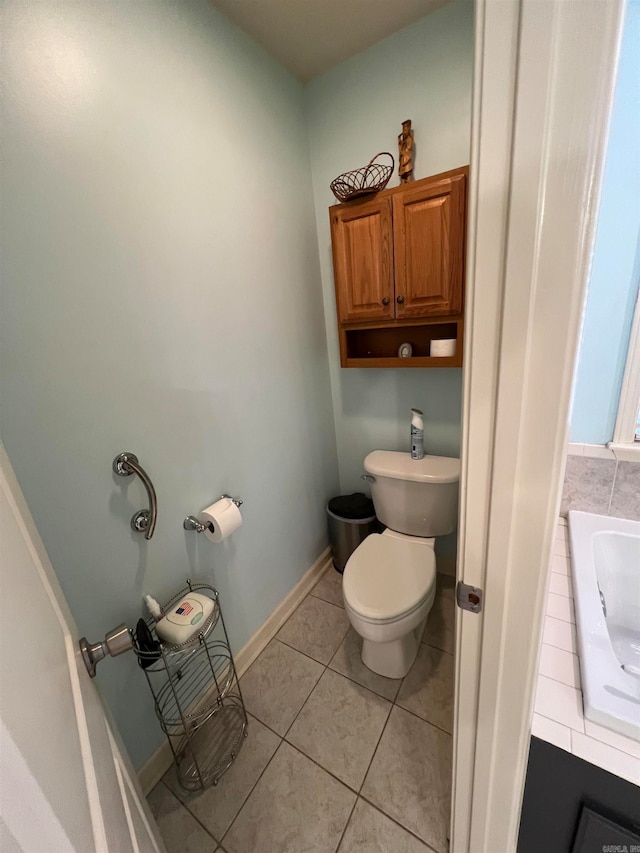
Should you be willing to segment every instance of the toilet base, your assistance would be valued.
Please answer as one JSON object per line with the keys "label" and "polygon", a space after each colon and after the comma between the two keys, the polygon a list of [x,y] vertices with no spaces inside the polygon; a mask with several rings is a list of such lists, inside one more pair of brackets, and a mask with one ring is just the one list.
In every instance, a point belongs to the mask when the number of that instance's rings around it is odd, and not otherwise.
{"label": "toilet base", "polygon": [[403,678],[409,671],[415,660],[426,624],[426,617],[418,627],[399,639],[389,642],[380,642],[363,639],[361,654],[361,659],[367,668],[380,675],[394,679]]}

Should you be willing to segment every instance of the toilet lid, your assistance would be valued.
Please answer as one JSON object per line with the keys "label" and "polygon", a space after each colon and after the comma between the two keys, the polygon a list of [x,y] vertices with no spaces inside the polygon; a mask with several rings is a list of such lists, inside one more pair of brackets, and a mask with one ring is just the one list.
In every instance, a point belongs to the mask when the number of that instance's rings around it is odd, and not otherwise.
{"label": "toilet lid", "polygon": [[436,582],[435,554],[431,545],[424,541],[406,538],[398,538],[382,534],[370,534],[359,546],[347,562],[343,577],[343,594],[349,607],[366,619],[387,621],[411,611],[423,601]]}

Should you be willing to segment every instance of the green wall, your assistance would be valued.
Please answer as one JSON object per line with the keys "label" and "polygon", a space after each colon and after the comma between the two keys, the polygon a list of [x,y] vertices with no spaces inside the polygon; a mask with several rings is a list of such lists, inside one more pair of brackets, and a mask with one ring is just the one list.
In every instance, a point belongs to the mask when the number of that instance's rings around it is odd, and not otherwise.
{"label": "green wall", "polygon": [[[416,179],[470,163],[470,124],[473,66],[473,4],[467,0],[457,0],[308,83],[306,98],[320,261],[322,276],[341,487],[346,491],[359,488],[363,457],[372,449],[409,449],[410,407],[419,407],[425,412],[425,445],[427,452],[453,456],[459,454],[461,411],[461,369],[340,369],[328,209],[335,201],[328,184],[339,174],[367,163],[376,152],[389,151],[397,158],[397,139],[403,119],[412,118],[416,151],[414,175]],[[397,169],[388,186],[398,185]]]}
{"label": "green wall", "polygon": [[[410,408],[417,407],[425,412],[425,452],[451,456],[459,456],[462,400],[462,371],[458,369],[340,369],[328,208],[335,201],[328,184],[340,173],[366,164],[377,151],[390,151],[397,160],[397,139],[403,119],[411,118],[415,136],[414,178],[418,179],[470,163],[471,104],[473,72],[473,3],[469,0],[457,0],[308,83],[306,101],[319,249],[341,489],[344,493],[362,489],[362,459],[373,449],[409,450]],[[454,536],[438,542],[438,550],[450,556],[455,555],[456,541]],[[398,185],[397,169],[388,186]]]}
{"label": "green wall", "polygon": [[[94,641],[122,620],[135,625],[145,591],[165,599],[189,577],[213,582],[220,591],[234,650],[238,651],[326,547],[325,499],[337,490],[338,480],[302,86],[204,1],[78,2],[5,2],[2,67],[5,95],[2,117],[2,438],[80,630]],[[162,740],[143,675],[130,655],[102,663],[96,683],[110,705],[136,765],[140,765]],[[218,546],[182,529],[182,520],[225,492],[243,497],[244,527]],[[147,505],[141,482],[114,477],[110,462],[123,449],[136,452],[155,482],[159,501],[158,531],[149,543],[129,530],[131,512]]]}
{"label": "green wall", "polygon": [[[4,443],[80,630],[93,641],[120,622],[136,623],[145,591],[165,599],[188,577],[212,582],[220,591],[234,651],[246,642],[326,546],[325,500],[340,490],[359,489],[362,457],[373,448],[407,448],[411,405],[425,409],[427,452],[455,455],[459,449],[461,374],[459,370],[339,370],[327,208],[333,200],[327,185],[336,174],[367,162],[375,151],[394,148],[402,119],[413,118],[417,145],[416,178],[468,163],[472,65],[472,3],[458,0],[303,87],[204,0],[112,0],[108,3],[7,0],[3,6],[3,159],[0,429]],[[130,655],[101,664],[97,684],[113,712],[135,764],[142,765],[162,740],[143,676]],[[182,520],[225,492],[243,497],[244,527],[220,546],[182,529]],[[111,474],[111,459],[122,450],[135,451],[155,482],[159,500],[158,532],[149,543],[129,530],[130,514],[147,504],[142,485]]]}

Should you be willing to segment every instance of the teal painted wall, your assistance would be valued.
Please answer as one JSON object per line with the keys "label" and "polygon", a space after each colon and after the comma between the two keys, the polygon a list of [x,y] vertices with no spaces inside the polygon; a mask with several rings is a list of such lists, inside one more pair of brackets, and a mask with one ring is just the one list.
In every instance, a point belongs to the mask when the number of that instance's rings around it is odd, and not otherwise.
{"label": "teal painted wall", "polygon": [[[94,641],[119,622],[136,623],[144,591],[164,599],[190,577],[213,582],[220,590],[234,650],[238,651],[327,545],[324,502],[339,486],[302,86],[203,0],[172,2],[7,2],[3,4],[3,75],[2,335],[1,436],[81,632]],[[96,683],[112,709],[135,764],[140,766],[162,740],[143,675],[129,655],[102,663]],[[244,498],[244,527],[219,546],[182,530],[182,520],[226,491]],[[158,532],[149,543],[128,529],[131,513],[147,504],[141,482],[120,480],[110,473],[112,458],[121,450],[135,451],[155,482],[159,500]]]}
{"label": "teal painted wall", "polygon": [[[359,487],[363,457],[374,448],[409,449],[410,407],[422,408],[425,413],[425,443],[428,452],[455,455],[459,452],[461,411],[461,369],[340,369],[328,209],[335,201],[328,184],[339,174],[367,163],[374,153],[387,150],[397,156],[397,138],[403,119],[412,118],[416,144],[415,175],[416,179],[470,163],[470,124],[473,66],[473,4],[467,0],[456,0],[416,24],[388,38],[309,83],[306,96],[321,272],[322,277],[341,484],[344,491]],[[396,173],[388,186],[398,185]]]}
{"label": "teal painted wall", "polygon": [[[326,546],[325,499],[338,491],[359,488],[362,458],[371,448],[407,448],[411,406],[425,409],[428,452],[458,454],[462,379],[459,370],[339,370],[327,208],[333,200],[327,185],[337,173],[364,163],[378,150],[395,150],[401,120],[411,116],[417,136],[416,178],[468,163],[473,52],[473,9],[470,0],[458,0],[304,87],[204,1],[32,3],[9,0],[3,5],[3,159],[0,433],[81,632],[95,640],[119,622],[135,623],[144,591],[164,599],[189,576],[215,583],[221,593],[234,650],[238,651]],[[102,663],[97,682],[139,767],[162,740],[144,680],[131,657]],[[244,528],[218,547],[182,529],[182,519],[226,491],[244,498]],[[111,460],[121,450],[135,451],[155,481],[159,499],[159,528],[150,543],[129,530],[129,516],[147,500],[141,484],[112,476]]]}
{"label": "teal painted wall", "polygon": [[640,276],[640,0],[628,0],[610,131],[597,229],[575,384],[571,420],[571,442],[604,444],[612,440]]}
{"label": "teal painted wall", "polygon": [[[460,447],[462,377],[460,369],[340,369],[328,209],[335,201],[328,184],[339,174],[367,163],[376,152],[385,150],[397,155],[397,138],[403,119],[412,118],[416,145],[414,177],[420,178],[469,163],[473,57],[473,2],[457,0],[416,24],[388,38],[309,83],[306,95],[320,262],[322,277],[341,488],[345,492],[364,488],[360,478],[364,456],[375,448],[409,450],[410,407],[419,407],[425,412],[425,446],[428,453],[458,456]],[[389,186],[399,183],[395,173]],[[447,550],[450,554],[456,543],[450,542]]]}

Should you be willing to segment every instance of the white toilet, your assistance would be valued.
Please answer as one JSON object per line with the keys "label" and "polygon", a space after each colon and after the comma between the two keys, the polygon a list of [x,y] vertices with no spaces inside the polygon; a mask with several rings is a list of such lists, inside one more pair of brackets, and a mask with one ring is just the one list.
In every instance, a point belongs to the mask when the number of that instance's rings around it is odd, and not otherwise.
{"label": "white toilet", "polygon": [[348,560],[343,574],[343,593],[346,611],[352,626],[363,639],[362,660],[370,670],[390,678],[404,678],[414,661],[436,592],[436,562],[433,537],[452,533],[456,526],[460,461],[456,458],[428,456],[416,461],[407,453],[388,451],[374,451],[365,458],[364,463],[377,517],[388,529],[381,534],[371,534],[361,543]]}

